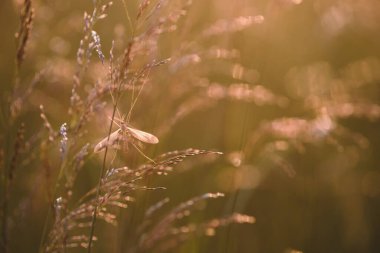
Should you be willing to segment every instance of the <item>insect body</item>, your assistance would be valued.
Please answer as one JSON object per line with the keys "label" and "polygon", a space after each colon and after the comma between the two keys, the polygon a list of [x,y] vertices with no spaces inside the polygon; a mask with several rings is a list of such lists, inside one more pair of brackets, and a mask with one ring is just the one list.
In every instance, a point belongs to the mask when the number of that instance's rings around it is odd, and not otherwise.
{"label": "insect body", "polygon": [[110,136],[105,138],[98,143],[94,148],[94,152],[99,152],[108,146],[108,147],[117,146],[120,140],[121,141],[132,142],[133,145],[133,139],[135,139],[139,141],[150,144],[157,144],[159,141],[157,137],[149,133],[130,127],[128,127],[124,124],[122,124],[120,128],[112,133],[111,132]]}

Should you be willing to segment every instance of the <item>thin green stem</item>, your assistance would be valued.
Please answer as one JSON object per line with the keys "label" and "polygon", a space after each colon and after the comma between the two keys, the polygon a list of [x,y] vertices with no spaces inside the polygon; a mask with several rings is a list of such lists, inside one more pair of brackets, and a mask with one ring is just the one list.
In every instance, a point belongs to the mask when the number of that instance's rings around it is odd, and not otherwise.
{"label": "thin green stem", "polygon": [[[247,144],[244,140],[248,139],[247,138],[248,131],[247,127],[248,121],[249,106],[247,105],[246,105],[243,114],[244,112],[243,119],[243,129],[242,134],[240,140],[240,152],[243,152],[245,149]],[[230,252],[232,246],[232,234],[233,236],[232,226],[228,226],[227,228],[224,248],[225,252]],[[237,207],[239,195],[241,194],[241,189],[238,188],[234,193],[231,198],[232,198],[232,204],[229,211],[233,214],[235,212]],[[239,186],[236,187],[235,182],[233,188],[236,188]]]}
{"label": "thin green stem", "polygon": [[[97,214],[97,210],[100,203],[96,203],[93,213],[92,217],[90,233],[88,247],[88,253],[92,252],[91,251],[93,239],[94,232],[95,230],[95,226]],[[97,188],[96,199],[99,200],[99,198],[101,190],[102,179],[105,171],[106,163],[106,159],[108,151],[108,145],[106,145],[104,157],[103,156],[103,161],[102,168],[100,172],[99,177]],[[118,93],[114,106],[112,115],[112,119],[110,125],[108,135],[107,142],[109,141],[112,130],[113,124],[113,120],[115,116],[116,111],[118,102],[120,95],[119,89],[118,88]],[[120,84],[119,87],[121,86]]]}
{"label": "thin green stem", "polygon": [[47,232],[47,230],[51,214],[54,209],[54,199],[57,193],[59,187],[59,183],[63,174],[64,168],[65,170],[65,164],[63,160],[61,163],[61,165],[59,170],[59,174],[54,185],[54,190],[52,195],[52,199],[49,200],[49,206],[45,220],[42,234],[39,247],[39,252],[42,253],[44,252],[43,249],[44,244]]}

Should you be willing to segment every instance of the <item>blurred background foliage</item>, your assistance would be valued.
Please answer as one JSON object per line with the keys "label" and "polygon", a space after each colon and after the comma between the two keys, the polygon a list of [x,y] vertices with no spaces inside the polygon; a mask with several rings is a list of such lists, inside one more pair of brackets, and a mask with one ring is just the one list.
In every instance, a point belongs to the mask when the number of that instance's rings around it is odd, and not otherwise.
{"label": "blurred background foliage", "polygon": [[[380,98],[380,2],[376,0],[216,0],[208,1],[194,0],[185,17],[178,21],[175,31],[161,36],[154,52],[155,59],[172,58],[169,63],[155,69],[134,109],[131,120],[132,125],[159,136],[160,144],[143,150],[151,157],[173,150],[192,148],[217,150],[225,153],[217,158],[193,158],[179,166],[169,175],[152,179],[150,185],[165,186],[168,190],[138,193],[135,197],[144,199],[119,212],[119,227],[101,225],[95,230],[100,239],[96,244],[96,252],[124,252],[133,242],[133,230],[143,210],[165,197],[171,198],[168,209],[194,196],[208,192],[225,192],[227,197],[211,202],[190,216],[189,220],[196,221],[238,212],[254,216],[257,223],[225,226],[213,237],[194,237],[172,252],[380,252],[379,234],[380,228],[380,160],[376,150],[380,150]],[[42,105],[54,129],[69,121],[68,110],[76,65],[76,56],[83,29],[83,12],[91,13],[93,1],[39,1],[33,1],[35,18],[23,65],[20,73],[21,83],[27,83],[41,70],[47,71],[24,103],[18,122],[25,122],[25,136],[32,136],[43,126],[38,106]],[[42,162],[32,162],[17,168],[11,194],[9,223],[11,252],[37,252],[48,205],[46,193],[58,171],[52,160],[50,182],[46,182]],[[20,1],[0,1],[1,53],[0,68],[2,109],[14,83],[15,51],[14,34],[18,29]],[[115,0],[106,17],[94,26],[101,39],[102,50],[108,59],[113,39],[115,55],[121,54],[132,33],[122,1]],[[93,153],[90,147],[90,157],[76,180],[74,194],[76,199],[96,184],[102,156]],[[110,107],[105,106],[91,119],[82,141],[92,147],[107,134]],[[94,52],[82,85],[84,95],[108,71]],[[134,166],[146,160],[131,148],[116,159],[115,164]],[[119,108],[122,114],[127,114],[130,104],[130,93],[125,93]],[[137,16],[138,2],[126,0],[126,5],[131,16]],[[237,17],[255,17],[253,24],[244,28],[244,18],[236,21]],[[236,32],[228,32],[228,24],[237,26]],[[59,146],[50,152],[59,157]],[[226,20],[218,23],[214,32],[212,24],[219,20]],[[168,1],[178,5],[182,1]],[[219,32],[218,36],[206,35]]]}

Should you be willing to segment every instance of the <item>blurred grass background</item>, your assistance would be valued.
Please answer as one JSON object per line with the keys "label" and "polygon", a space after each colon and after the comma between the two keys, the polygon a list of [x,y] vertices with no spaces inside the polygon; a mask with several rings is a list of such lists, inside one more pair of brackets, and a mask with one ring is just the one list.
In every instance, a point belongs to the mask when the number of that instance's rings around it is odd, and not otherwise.
{"label": "blurred grass background", "polygon": [[[180,74],[167,71],[165,76],[153,80],[155,86],[137,106],[132,118],[142,129],[158,135],[161,143],[146,151],[152,157],[164,152],[192,147],[222,151],[224,155],[216,160],[180,166],[175,173],[155,179],[151,184],[167,186],[166,191],[144,193],[145,202],[120,211],[120,226],[115,228],[99,225],[97,232],[103,234],[95,252],[123,252],[132,241],[130,217],[136,217],[142,209],[167,196],[173,205],[205,192],[226,192],[226,198],[209,203],[205,209],[192,215],[191,220],[216,217],[236,211],[256,217],[256,225],[233,225],[222,229],[213,237],[194,237],[174,252],[369,252],[380,252],[379,234],[380,228],[380,161],[378,154],[380,147],[379,117],[380,47],[380,3],[376,0],[277,0],[195,1],[175,32],[161,38],[157,58],[171,57],[184,41],[191,41],[216,20],[249,15],[263,15],[264,22],[240,31],[201,41],[200,47],[216,46],[239,50],[240,54],[238,62],[206,61],[199,67],[190,65]],[[22,121],[27,122],[26,135],[30,135],[41,124],[38,107],[42,103],[55,129],[68,120],[67,111],[77,50],[83,26],[83,11],[91,11],[91,1],[53,1],[34,1],[36,16],[21,76],[27,80],[48,64],[54,73],[35,88],[29,102],[30,106],[22,116]],[[172,126],[163,136],[158,134],[183,101],[172,101],[168,90],[190,89],[188,83],[182,83],[181,75],[200,74],[209,81],[224,84],[244,82],[253,86],[261,85],[287,100],[285,106],[269,105],[248,102],[237,99],[224,99],[191,113]],[[12,193],[11,210],[11,252],[33,252],[37,250],[47,206],[39,168],[35,163],[18,170]],[[325,104],[341,105],[335,115],[349,115],[334,118],[334,123],[351,131],[347,133],[329,132],[338,144],[322,138],[300,143],[290,137],[278,137],[274,132],[259,132],[261,125],[285,117],[295,117],[310,120],[316,117],[316,108],[324,108]],[[18,28],[18,1],[0,1],[1,55],[0,65],[1,93],[9,93],[13,78],[15,50],[14,35]],[[107,54],[114,38],[116,51],[121,49],[131,34],[121,0],[115,1],[107,17],[95,27],[101,38],[103,51]],[[92,158],[80,175],[75,188],[78,196],[96,183],[101,159]],[[85,86],[96,80],[101,65],[94,52],[93,64],[89,70],[94,79],[87,79]],[[262,135],[250,154],[244,153],[255,133]],[[91,122],[104,134],[109,124],[101,118]],[[104,136],[90,132],[88,141],[93,145]],[[131,14],[136,13],[137,2],[126,1]],[[140,164],[144,158],[136,156],[127,164]],[[367,104],[356,111],[347,105]],[[129,102],[126,101],[123,112],[127,113]],[[352,141],[359,135],[360,142]]]}

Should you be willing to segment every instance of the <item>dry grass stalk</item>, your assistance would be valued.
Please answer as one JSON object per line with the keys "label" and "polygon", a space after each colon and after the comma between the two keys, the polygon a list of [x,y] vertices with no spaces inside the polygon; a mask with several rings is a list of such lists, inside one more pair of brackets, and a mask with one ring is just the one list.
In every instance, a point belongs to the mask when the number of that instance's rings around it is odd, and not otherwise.
{"label": "dry grass stalk", "polygon": [[[148,251],[154,248],[159,252],[165,252],[174,248],[185,241],[189,239],[191,235],[204,235],[211,236],[215,235],[215,229],[224,226],[226,226],[231,223],[254,223],[255,219],[254,217],[237,213],[231,215],[225,218],[218,218],[198,224],[191,223],[183,226],[177,227],[175,223],[190,215],[201,201],[223,197],[225,195],[221,193],[206,193],[206,194],[193,198],[179,205],[173,209],[156,224],[151,227],[148,231],[142,235],[139,245],[140,250],[144,251]],[[152,207],[152,211],[147,214],[146,219],[154,212],[168,202],[166,199]],[[145,226],[151,225],[152,221],[146,220]]]}
{"label": "dry grass stalk", "polygon": [[[190,149],[182,151],[176,151],[167,153],[156,158],[154,163],[149,163],[134,169],[123,167],[111,170],[106,173],[104,178],[101,182],[100,192],[98,196],[98,189],[94,188],[82,197],[77,204],[77,206],[67,213],[66,206],[67,198],[58,198],[55,203],[56,220],[53,228],[49,236],[49,244],[45,247],[46,252],[56,252],[65,247],[89,247],[90,237],[82,234],[76,234],[86,228],[91,228],[93,215],[96,209],[97,214],[96,218],[104,221],[112,225],[117,225],[115,208],[127,208],[130,202],[134,201],[133,195],[135,191],[146,190],[152,190],[165,189],[162,187],[149,187],[140,184],[144,178],[158,174],[165,174],[172,170],[173,167],[182,161],[187,157],[198,155],[212,154],[217,152],[203,150]],[[204,197],[213,197],[213,195],[205,195]]]}
{"label": "dry grass stalk", "polygon": [[25,0],[22,7],[22,11],[20,15],[20,25],[19,30],[15,35],[15,37],[17,41],[17,51],[16,62],[17,68],[21,68],[20,67],[25,57],[26,46],[29,38],[32,27],[32,25],[34,17],[34,10],[32,7],[32,1],[30,0]]}
{"label": "dry grass stalk", "polygon": [[[175,32],[190,9],[192,1],[140,1],[134,20],[130,18],[125,0],[123,1],[131,28],[131,36],[125,48],[112,46],[108,60],[103,52],[101,34],[94,30],[97,22],[107,17],[107,12],[112,3],[96,0],[92,12],[83,14],[84,27],[76,58],[77,69],[73,75],[68,123],[57,122],[40,107],[40,116],[47,134],[46,138],[38,132],[36,154],[40,159],[48,186],[46,191],[54,212],[51,227],[48,214],[46,225],[47,240],[42,236],[41,252],[62,252],[79,247],[87,248],[90,253],[94,241],[99,240],[95,235],[95,223],[98,219],[116,227],[118,208],[127,208],[132,202],[142,201],[134,197],[139,191],[161,190],[166,188],[150,186],[148,179],[171,173],[175,166],[189,157],[203,155],[207,157],[222,153],[197,149],[190,149],[168,152],[145,164],[128,167],[117,158],[107,165],[107,153],[110,149],[118,146],[120,141],[140,141],[156,145],[159,139],[153,135],[128,126],[133,111],[140,109],[141,118],[151,119],[147,108],[160,103],[156,99],[165,90],[166,105],[169,120],[162,120],[161,116],[153,118],[159,120],[159,137],[171,131],[175,124],[194,112],[208,109],[225,101],[251,104],[257,106],[271,106],[281,110],[295,102],[284,95],[277,94],[259,82],[259,71],[242,66],[239,49],[205,43],[216,36],[238,32],[264,21],[264,16],[242,16],[227,20],[220,20],[205,29],[198,37],[180,42],[179,46],[164,58],[159,43],[164,36]],[[259,122],[259,128],[246,131],[251,136],[246,144],[244,139],[240,149],[230,155],[230,163],[237,168],[256,162],[255,158],[263,158],[284,169],[289,176],[295,176],[295,171],[284,155],[291,146],[299,152],[305,152],[305,144],[317,145],[325,143],[337,146],[340,151],[343,147],[341,140],[348,140],[362,148],[368,147],[368,141],[362,136],[342,126],[340,119],[359,117],[374,120],[379,119],[379,106],[364,99],[356,99],[353,95],[334,86],[333,94],[339,93],[341,99],[322,98],[309,93],[302,98],[307,112],[314,113],[310,118],[298,116],[277,117]],[[168,197],[145,210],[144,223],[139,230],[131,231],[139,238],[139,243],[130,247],[130,251],[163,251],[172,250],[193,235],[213,236],[217,228],[233,223],[255,223],[255,218],[232,211],[232,215],[195,224],[182,224],[203,200],[222,197],[221,193],[209,193],[180,204],[159,220],[158,213],[169,201]],[[90,144],[84,139],[88,133],[95,134],[91,120],[110,107],[112,115],[107,136],[96,145],[94,152],[105,151],[97,185],[77,200],[73,198],[74,187],[80,171],[91,158]],[[10,184],[15,169],[19,167],[24,148],[29,142],[29,150],[33,142],[24,140],[23,126],[16,127],[13,121],[9,128],[18,129],[14,141],[0,148],[0,163]],[[23,63],[33,20],[33,10],[30,0],[25,0],[20,29],[16,36],[18,43],[16,63],[18,69]],[[19,116],[26,106],[23,102],[43,76],[38,73],[24,93],[17,91],[10,107],[14,119]],[[129,112],[124,124],[112,133],[116,112],[126,104],[121,98],[123,94],[128,94]],[[93,58],[107,71],[104,76],[89,77]],[[3,221],[3,246],[7,252],[7,224]],[[51,176],[58,172],[57,183],[50,184]],[[183,40],[187,35],[188,29],[184,29],[179,37]],[[145,99],[146,103],[139,109],[136,103]],[[224,81],[214,80],[213,73],[222,77]],[[6,149],[13,146],[13,155],[9,156]],[[95,80],[93,86],[86,86],[89,80]],[[255,147],[262,152],[252,152]],[[92,57],[95,51],[99,59]],[[324,93],[331,92],[327,88]],[[116,164],[115,168],[108,168]]]}
{"label": "dry grass stalk", "polygon": [[2,159],[0,160],[1,164],[1,168],[5,178],[3,180],[4,185],[3,194],[3,198],[1,202],[2,232],[1,242],[0,247],[5,252],[9,252],[9,232],[8,221],[9,203],[11,195],[12,186],[15,172],[19,164],[20,155],[25,145],[24,135],[25,127],[24,123],[21,124],[17,131],[16,138],[14,142],[13,153],[10,162],[8,170],[7,171],[5,167]]}

